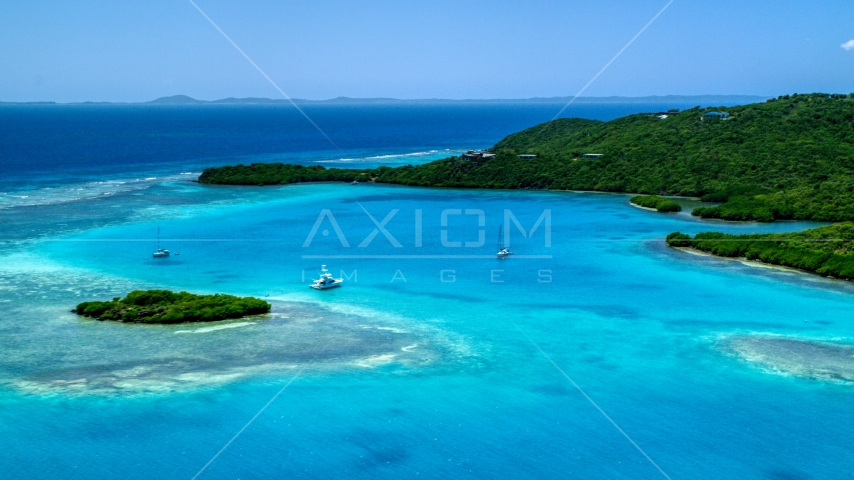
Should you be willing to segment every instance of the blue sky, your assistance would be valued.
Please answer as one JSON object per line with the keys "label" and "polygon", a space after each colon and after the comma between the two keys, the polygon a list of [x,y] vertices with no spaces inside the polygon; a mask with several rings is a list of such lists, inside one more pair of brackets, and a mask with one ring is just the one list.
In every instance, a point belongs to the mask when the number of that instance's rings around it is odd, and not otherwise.
{"label": "blue sky", "polygon": [[[317,99],[337,97],[456,98],[518,98],[573,95],[665,5],[667,0],[597,1],[503,1],[437,0],[432,2],[372,1],[196,1],[291,97]],[[278,93],[186,0],[108,1],[30,1],[0,3],[0,100],[11,101],[141,101],[181,93],[204,99],[252,96],[278,98]],[[742,94],[774,95],[798,92],[854,92],[854,50],[840,46],[854,38],[854,1],[678,0],[586,91],[585,95]]]}

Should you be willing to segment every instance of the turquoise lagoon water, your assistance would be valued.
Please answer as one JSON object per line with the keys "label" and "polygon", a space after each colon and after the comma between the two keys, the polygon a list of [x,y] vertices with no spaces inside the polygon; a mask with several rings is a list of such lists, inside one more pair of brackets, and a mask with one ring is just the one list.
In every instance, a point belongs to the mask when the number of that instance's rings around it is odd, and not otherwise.
{"label": "turquoise lagoon water", "polygon": [[[631,207],[627,196],[583,193],[414,189],[390,186],[322,184],[269,188],[206,187],[189,182],[205,165],[281,161],[332,166],[370,166],[418,163],[467,149],[489,147],[505,135],[551,118],[562,104],[452,105],[305,107],[344,150],[335,152],[297,113],[278,107],[3,106],[0,110],[0,470],[8,478],[192,478],[257,414],[257,418],[196,478],[662,478],[662,474],[562,375],[557,365],[671,478],[848,478],[852,471],[852,288],[848,283],[667,249],[661,239],[672,231],[760,232],[798,230],[815,225],[787,222],[765,225],[699,221],[688,214],[664,215]],[[159,287],[263,296],[274,305],[271,315],[205,325],[141,326],[83,320],[69,312],[79,301],[123,295],[132,289]],[[575,105],[565,114],[604,120],[631,113],[692,105]],[[509,217],[510,248],[517,254],[504,262],[493,258],[498,228],[510,212],[528,234],[547,209],[551,218],[526,239]],[[347,280],[342,289],[315,293],[306,286],[323,262]],[[165,247],[181,254],[156,263],[150,256],[160,226]],[[399,248],[378,230],[366,211],[384,226]],[[343,245],[329,217],[334,218],[348,246]]]}
{"label": "turquoise lagoon water", "polygon": [[[5,342],[0,369],[0,465],[10,478],[191,478],[287,383],[300,374],[198,478],[487,478],[658,478],[663,477],[538,350],[537,346],[587,393],[671,478],[847,478],[853,467],[851,355],[833,346],[851,341],[854,292],[847,283],[666,249],[662,237],[675,230],[691,233],[712,229],[740,232],[801,230],[805,223],[737,224],[701,222],[686,214],[666,215],[633,208],[624,195],[422,189],[389,186],[324,184],[248,189],[169,182],[76,206],[79,221],[6,246],[0,271],[0,333]],[[80,320],[68,310],[83,298],[120,296],[129,289],[153,286],[262,296],[274,303],[273,315],[211,325],[139,326]],[[510,220],[512,258],[502,261],[493,258],[498,228],[508,210],[527,231],[549,209],[551,245],[545,245],[546,221],[526,239]],[[349,277],[344,288],[319,293],[306,288],[322,262]],[[158,225],[166,247],[181,254],[161,262],[149,258]],[[330,211],[350,247],[345,247],[326,216],[307,247],[305,242],[323,211]],[[397,210],[384,226],[400,248],[379,231],[367,246],[359,247],[376,227],[365,210],[379,222]],[[792,357],[797,348],[819,348],[826,357]],[[442,230],[448,242],[478,242],[483,229],[484,246],[443,246]],[[68,206],[41,207],[39,211],[60,216]],[[20,210],[9,222],[25,225],[26,210]],[[416,246],[418,210],[421,217],[421,247]]]}

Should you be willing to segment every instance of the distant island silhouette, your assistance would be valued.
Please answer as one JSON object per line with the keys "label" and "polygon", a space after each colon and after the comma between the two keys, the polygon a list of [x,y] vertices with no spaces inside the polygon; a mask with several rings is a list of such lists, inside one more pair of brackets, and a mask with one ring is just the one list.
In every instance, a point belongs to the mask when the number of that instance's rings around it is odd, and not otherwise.
{"label": "distant island silhouette", "polygon": [[[766,96],[746,95],[667,95],[663,96],[648,96],[632,97],[618,96],[596,97],[578,97],[574,103],[586,104],[631,103],[696,103],[702,105],[743,104],[761,102],[771,97]],[[178,94],[144,102],[70,102],[66,103],[49,101],[15,102],[0,102],[0,104],[37,105],[204,105],[248,105],[291,104],[287,99],[276,99],[255,97],[239,98],[232,97],[215,100],[199,100],[186,95]],[[344,96],[323,100],[293,99],[293,103],[302,104],[424,104],[447,103],[565,103],[570,101],[573,97],[537,97],[521,99],[437,99],[353,98]]]}

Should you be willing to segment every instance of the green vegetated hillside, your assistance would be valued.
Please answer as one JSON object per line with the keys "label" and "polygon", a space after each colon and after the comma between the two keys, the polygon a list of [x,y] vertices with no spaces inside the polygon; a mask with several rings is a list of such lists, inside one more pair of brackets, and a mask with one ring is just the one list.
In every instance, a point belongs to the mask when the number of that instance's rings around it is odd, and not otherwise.
{"label": "green vegetated hillside", "polygon": [[854,223],[845,222],[828,226],[792,233],[735,235],[712,232],[698,234],[693,237],[677,232],[667,236],[667,245],[674,247],[689,247],[726,257],[741,257],[765,263],[795,268],[823,275],[850,280],[854,278]]}
{"label": "green vegetated hillside", "polygon": [[[854,96],[844,95],[811,94],[785,96],[762,103],[722,109],[691,109],[662,118],[651,115],[632,115],[607,122],[576,119],[563,119],[530,128],[507,137],[492,148],[498,154],[494,159],[466,161],[454,158],[414,167],[405,167],[382,172],[377,181],[418,185],[500,188],[544,188],[700,196],[706,201],[727,202],[720,206],[698,209],[695,213],[705,218],[769,221],[777,219],[803,219],[829,221],[854,220]],[[726,120],[702,119],[702,114],[714,110],[727,111],[731,116]],[[517,159],[515,153],[537,153],[539,158],[531,160]],[[579,158],[586,153],[604,154],[598,160]]]}
{"label": "green vegetated hillside", "polygon": [[[670,114],[664,119],[648,114],[632,115],[607,122],[579,119],[559,119],[508,136],[490,149],[498,155],[491,159],[454,157],[421,165],[358,171],[275,164],[207,169],[200,178],[202,183],[273,184],[300,181],[348,181],[359,177],[383,183],[444,187],[520,189],[562,189],[693,196],[724,204],[695,210],[695,214],[705,218],[769,221],[787,219],[834,221],[854,220],[854,95],[803,94],[782,96],[763,103],[726,108],[706,109],[697,108]],[[730,115],[727,119],[702,119],[703,113],[726,110]],[[539,154],[538,158],[528,160],[517,158],[516,154]],[[585,153],[604,154],[598,159],[580,158]]]}
{"label": "green vegetated hillside", "polygon": [[[537,126],[509,136],[498,143],[493,150],[523,153],[539,153],[552,181],[549,188],[559,188],[699,196],[708,201],[725,201],[726,205],[702,209],[695,213],[703,217],[742,220],[804,219],[836,221],[854,219],[854,95],[809,94],[785,96],[762,103],[722,109],[690,109],[663,119],[649,115],[632,115],[608,122],[568,119]],[[702,119],[702,114],[712,110],[727,111],[731,116],[727,120]],[[605,154],[598,160],[576,159],[583,153]],[[560,166],[546,166],[554,158]]]}
{"label": "green vegetated hillside", "polygon": [[138,290],[129,293],[125,298],[115,298],[110,301],[81,302],[73,312],[100,320],[108,320],[141,323],[164,323],[201,322],[240,318],[246,316],[270,312],[271,305],[267,302],[253,297],[241,297],[220,294],[212,295],[198,295],[185,292],[178,293],[166,290]]}

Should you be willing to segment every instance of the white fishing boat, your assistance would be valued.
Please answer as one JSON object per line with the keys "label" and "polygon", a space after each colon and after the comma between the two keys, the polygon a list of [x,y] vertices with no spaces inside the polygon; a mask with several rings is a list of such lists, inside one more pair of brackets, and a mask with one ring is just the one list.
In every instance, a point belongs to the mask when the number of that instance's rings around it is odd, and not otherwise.
{"label": "white fishing boat", "polygon": [[502,259],[506,258],[513,254],[508,248],[504,247],[503,241],[502,230],[502,226],[499,227],[498,241],[498,245],[497,258]]}
{"label": "white fishing boat", "polygon": [[321,271],[320,278],[314,281],[310,286],[311,288],[319,290],[327,289],[336,287],[340,286],[343,282],[343,278],[334,278],[328,271],[326,265],[322,265],[322,269]]}
{"label": "white fishing boat", "polygon": [[170,256],[169,250],[160,247],[160,229],[158,226],[157,243],[157,250],[151,255],[155,258],[164,258]]}

